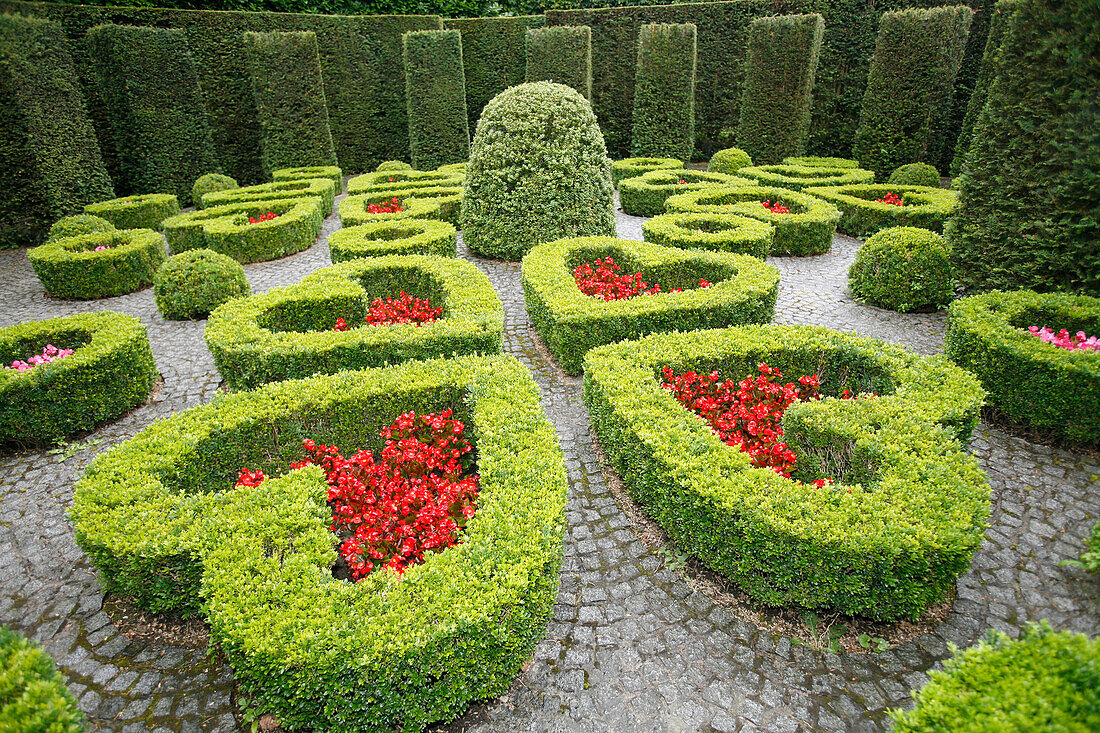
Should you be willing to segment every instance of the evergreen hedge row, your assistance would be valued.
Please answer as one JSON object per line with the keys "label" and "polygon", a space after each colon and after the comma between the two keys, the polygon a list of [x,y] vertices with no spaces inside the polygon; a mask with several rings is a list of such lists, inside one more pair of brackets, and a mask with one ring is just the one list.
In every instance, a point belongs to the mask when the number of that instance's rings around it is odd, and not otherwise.
{"label": "evergreen hedge row", "polygon": [[426,171],[445,164],[464,162],[469,158],[470,140],[463,66],[463,49],[460,31],[455,30],[410,32],[403,37],[404,49],[404,66],[408,107],[411,160],[414,169]]}
{"label": "evergreen hedge row", "polygon": [[0,730],[25,733],[84,733],[86,719],[66,685],[64,679],[57,671],[51,657],[33,643],[4,626],[0,626]]}
{"label": "evergreen hedge row", "polygon": [[[855,237],[866,238],[883,229],[898,226],[909,226],[926,229],[939,233],[943,232],[946,221],[957,205],[958,195],[954,190],[921,186],[908,186],[893,184],[867,184],[849,186],[808,188],[805,192],[831,203],[842,212],[838,228],[845,233]],[[902,205],[879,202],[888,192],[901,197]]]}
{"label": "evergreen hedge row", "polygon": [[336,208],[343,228],[354,227],[371,222],[396,221],[417,218],[444,220],[444,206],[439,199],[413,197],[399,200],[403,211],[391,213],[369,213],[368,206],[373,203],[382,203],[396,197],[394,192],[383,192],[385,193],[349,195],[342,200]]}
{"label": "evergreen hedge row", "polygon": [[592,56],[591,29],[586,26],[554,26],[533,28],[527,30],[526,81],[550,81],[572,87],[587,99],[592,100]]}
{"label": "evergreen hedge row", "polygon": [[694,24],[646,24],[640,29],[638,41],[637,68],[634,90],[631,148],[633,157],[665,157],[690,161],[694,149],[695,91],[697,32]]}
{"label": "evergreen hedge row", "polygon": [[612,185],[617,189],[622,180],[638,177],[650,171],[659,170],[684,170],[684,162],[680,159],[670,158],[635,157],[612,162]]}
{"label": "evergreen hedge row", "polygon": [[325,215],[332,211],[335,198],[334,184],[330,177],[285,180],[209,193],[202,197],[200,208],[204,209],[231,204],[259,202],[274,199],[282,199],[316,197],[321,199],[321,208]]}
{"label": "evergreen hedge row", "polygon": [[446,257],[457,257],[457,233],[455,227],[448,222],[417,218],[408,218],[388,221],[376,221],[338,230],[328,237],[331,262],[336,263],[362,257],[378,257],[390,255],[434,255]]}
{"label": "evergreen hedge row", "polygon": [[[314,197],[245,202],[182,213],[165,221],[164,230],[171,252],[175,254],[192,249],[209,249],[244,263],[267,261],[305,250],[314,244],[320,232],[326,212],[322,211],[322,199]],[[275,219],[250,223],[249,218],[258,218],[268,213],[276,213]]]}
{"label": "evergreen hedge row", "polygon": [[340,195],[344,190],[343,170],[336,166],[305,166],[272,170],[272,178],[274,182],[319,178],[324,178],[333,181],[335,195]]}
{"label": "evergreen hedge row", "polygon": [[[151,285],[158,267],[167,259],[163,236],[149,229],[124,229],[113,231],[53,239],[28,251],[28,258],[35,273],[47,294],[53,297],[72,299],[95,299],[113,297],[130,293]],[[95,251],[100,245],[106,249]]]}
{"label": "evergreen hedge row", "polygon": [[86,213],[109,221],[116,229],[148,229],[161,230],[164,220],[180,213],[179,199],[174,194],[158,193],[156,194],[132,195],[106,201],[102,201],[86,205],[84,209]]}
{"label": "evergreen hedge row", "polygon": [[874,173],[866,169],[845,167],[841,168],[811,167],[783,164],[763,166],[749,166],[738,169],[736,175],[754,180],[762,184],[784,188],[800,192],[810,187],[835,186],[873,183]]}
{"label": "evergreen hedge row", "polygon": [[620,205],[625,213],[635,216],[656,216],[665,212],[667,200],[674,195],[716,186],[753,185],[751,180],[731,175],[680,168],[672,169],[661,167],[631,178],[626,178],[620,181]]}
{"label": "evergreen hedge row", "polygon": [[641,224],[645,241],[668,247],[723,251],[749,255],[764,260],[770,252],[774,238],[774,227],[768,223],[747,217],[731,214],[705,213],[666,213],[654,217]]}

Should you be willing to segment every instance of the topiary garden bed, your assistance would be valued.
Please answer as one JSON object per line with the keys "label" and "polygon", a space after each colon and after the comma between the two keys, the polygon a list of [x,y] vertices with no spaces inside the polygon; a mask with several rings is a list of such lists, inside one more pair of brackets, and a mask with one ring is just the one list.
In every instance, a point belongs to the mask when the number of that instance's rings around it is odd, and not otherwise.
{"label": "topiary garden bed", "polygon": [[148,229],[161,230],[163,221],[179,213],[180,208],[177,196],[170,194],[149,194],[139,195],[135,194],[106,201],[85,205],[84,212],[105,219],[118,229]]}
{"label": "topiary garden bed", "polygon": [[810,187],[837,186],[874,183],[874,175],[873,171],[850,167],[817,167],[782,164],[777,165],[753,166],[742,168],[737,171],[738,176],[757,181],[760,185],[773,186],[796,191],[802,191]]}
{"label": "topiary garden bed", "polygon": [[338,230],[328,238],[331,262],[336,263],[357,258],[393,255],[436,255],[446,257],[455,257],[457,253],[457,232],[452,224],[442,221],[426,219],[407,218],[387,221],[376,221]]}
{"label": "topiary garden bed", "polygon": [[164,221],[165,236],[173,254],[194,249],[209,249],[230,257],[242,263],[268,261],[305,250],[314,244],[321,230],[325,213],[322,198],[307,197],[237,203],[184,213]]}
{"label": "topiary garden bed", "polygon": [[690,169],[657,170],[632,178],[621,181],[619,186],[620,206],[625,213],[635,216],[645,216],[650,217],[665,213],[667,200],[676,194],[700,190],[719,185],[753,185],[750,180],[726,174],[699,171]]}
{"label": "topiary garden bed", "polygon": [[908,186],[892,184],[870,184],[846,186],[818,187],[807,188],[805,192],[832,203],[842,212],[838,228],[851,236],[866,238],[885,228],[900,226],[910,226],[942,233],[945,220],[953,212],[957,199],[957,193],[952,190],[922,186]]}
{"label": "topiary garden bed", "polygon": [[[362,194],[349,195],[339,202],[337,211],[343,227],[353,227],[372,222],[380,222],[410,219],[430,219],[443,220],[445,213],[442,200],[431,198],[401,198],[393,192]],[[403,191],[397,193],[408,193]]]}
{"label": "topiary garden bed", "polygon": [[322,178],[332,181],[336,195],[342,194],[344,188],[343,173],[342,169],[336,166],[306,166],[302,167],[285,168],[272,171],[272,179],[276,182],[315,178]]}
{"label": "topiary garden bed", "polygon": [[233,204],[248,203],[260,203],[275,199],[283,200],[288,199],[314,197],[320,198],[322,209],[326,216],[332,210],[336,193],[333,183],[330,178],[301,178],[303,179],[277,181],[270,183],[213,192],[203,195],[199,208],[206,209]]}
{"label": "topiary garden bed", "polygon": [[612,162],[612,185],[617,189],[621,181],[625,179],[637,177],[653,170],[684,169],[683,161],[673,158],[629,158]]}
{"label": "topiary garden bed", "polygon": [[166,259],[164,236],[150,229],[113,230],[112,231],[51,239],[44,244],[28,251],[28,259],[47,294],[53,297],[71,299],[95,299],[119,296],[139,290],[152,284],[156,270]]}
{"label": "topiary garden bed", "polygon": [[730,214],[690,213],[670,213],[657,216],[643,222],[642,228],[645,241],[667,247],[724,251],[750,255],[759,259],[765,259],[769,254],[774,238],[774,227],[767,223],[747,217]]}
{"label": "topiary garden bed", "polygon": [[422,171],[410,170],[391,170],[368,173],[349,179],[347,188],[349,195],[378,192],[395,188],[411,190],[417,188],[461,185],[464,177],[462,173],[454,171]]}

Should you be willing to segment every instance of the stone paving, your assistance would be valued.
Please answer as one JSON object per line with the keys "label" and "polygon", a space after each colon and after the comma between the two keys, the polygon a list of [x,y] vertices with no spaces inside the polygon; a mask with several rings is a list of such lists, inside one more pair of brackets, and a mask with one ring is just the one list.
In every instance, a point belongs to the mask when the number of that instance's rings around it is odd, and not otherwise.
{"label": "stone paving", "polygon": [[[445,730],[474,732],[613,731],[875,731],[887,728],[887,708],[908,704],[910,693],[948,653],[948,644],[970,645],[991,627],[1015,634],[1026,621],[1047,618],[1058,627],[1100,634],[1100,581],[1057,563],[1080,555],[1087,532],[1100,515],[1100,460],[1032,444],[983,424],[971,444],[994,488],[992,525],[970,571],[960,579],[952,612],[934,631],[882,654],[835,654],[813,651],[740,622],[690,585],[638,539],[604,483],[581,398],[581,379],[566,377],[537,350],[528,332],[518,264],[478,259],[460,246],[461,255],[475,262],[491,279],[506,307],[505,348],[532,369],[565,453],[570,482],[567,536],[560,594],[546,640],[538,645],[533,661],[505,697],[477,705]],[[204,322],[165,322],[156,312],[151,290],[96,302],[47,300],[22,251],[0,251],[0,325],[105,308],[135,315],[146,324],[165,387],[154,401],[87,437],[101,442],[66,459],[43,451],[0,455],[0,620],[40,642],[56,661],[95,729],[118,731],[236,731],[230,669],[207,652],[127,640],[106,615],[95,572],[75,542],[67,515],[74,481],[96,452],[126,439],[156,419],[210,400],[220,380],[202,338]],[[772,260],[782,273],[776,322],[817,324],[897,342],[925,354],[942,348],[943,314],[900,315],[855,303],[847,293],[845,275],[860,241],[837,235],[830,255]],[[319,242],[308,251],[274,262],[245,266],[254,292],[296,282],[306,273],[329,264],[326,237],[339,223],[331,216]],[[620,236],[641,239],[640,219],[619,214]]]}

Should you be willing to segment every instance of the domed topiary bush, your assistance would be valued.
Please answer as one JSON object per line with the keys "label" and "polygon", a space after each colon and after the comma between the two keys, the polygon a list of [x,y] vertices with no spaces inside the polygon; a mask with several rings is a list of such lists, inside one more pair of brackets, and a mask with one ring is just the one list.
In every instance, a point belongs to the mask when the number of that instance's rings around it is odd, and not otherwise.
{"label": "domed topiary bush", "polygon": [[96,233],[112,232],[116,228],[108,221],[100,217],[88,214],[80,214],[62,218],[53,224],[49,231],[47,239],[52,240]]}
{"label": "domed topiary bush", "polygon": [[882,230],[867,240],[858,251],[848,274],[850,288],[855,297],[881,307],[901,312],[907,312],[923,307],[942,308],[951,302],[954,292],[953,279],[948,249],[942,237],[932,231],[911,227],[895,227]]}
{"label": "domed topiary bush", "polygon": [[736,173],[739,169],[753,165],[751,157],[747,152],[738,148],[729,148],[715,152],[709,162],[707,171],[712,172],[730,174]]}
{"label": "domed topiary bush", "polygon": [[249,295],[251,291],[241,264],[231,258],[208,249],[195,249],[172,256],[157,270],[154,281],[154,296],[158,309],[164,318],[172,320],[203,318],[219,305],[233,298]]}
{"label": "domed topiary bush", "polygon": [[888,183],[893,184],[915,186],[925,186],[937,188],[941,187],[941,178],[937,169],[932,165],[925,163],[913,163],[900,166],[889,176]]}
{"label": "domed topiary bush", "polygon": [[51,733],[82,733],[85,729],[85,716],[78,708],[62,677],[56,670],[52,659],[33,643],[5,627],[0,626],[0,730]]}
{"label": "domed topiary bush", "polygon": [[464,240],[473,252],[486,256],[518,260],[535,245],[566,237],[615,235],[611,166],[604,139],[588,101],[572,88],[548,82],[532,82],[511,87],[495,97],[485,106],[473,142],[464,186],[461,218]]}
{"label": "domed topiary bush", "polygon": [[376,172],[393,171],[402,171],[413,170],[411,165],[402,161],[388,160],[380,163],[375,169]]}
{"label": "domed topiary bush", "polygon": [[216,173],[209,173],[201,176],[194,182],[191,192],[193,201],[197,207],[202,200],[203,195],[219,191],[236,189],[239,187],[236,180],[228,176]]}

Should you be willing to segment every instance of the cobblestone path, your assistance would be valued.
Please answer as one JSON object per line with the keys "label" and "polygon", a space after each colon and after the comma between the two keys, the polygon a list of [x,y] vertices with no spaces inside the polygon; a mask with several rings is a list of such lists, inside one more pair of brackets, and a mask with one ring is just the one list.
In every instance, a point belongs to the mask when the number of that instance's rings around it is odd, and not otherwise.
{"label": "cobblestone path", "polygon": [[[593,449],[578,378],[565,377],[537,350],[528,333],[518,264],[478,259],[462,251],[491,278],[506,307],[505,348],[529,366],[542,389],[546,411],[558,431],[569,473],[568,529],[560,595],[545,641],[538,645],[533,662],[505,697],[476,706],[446,730],[487,732],[618,731],[869,731],[886,729],[886,709],[905,703],[952,644],[969,645],[991,627],[1015,633],[1026,621],[1047,618],[1057,627],[1100,634],[1100,583],[1057,563],[1079,555],[1090,526],[1100,515],[1100,461],[1029,443],[982,425],[971,444],[993,486],[993,523],[969,573],[960,579],[952,613],[931,633],[881,654],[827,654],[796,646],[737,620],[671,570],[637,538],[606,487]],[[119,731],[235,731],[230,669],[204,652],[127,640],[107,617],[93,568],[76,544],[67,515],[73,483],[95,452],[128,438],[153,420],[210,400],[220,380],[202,338],[205,322],[165,322],[156,312],[151,290],[97,302],[47,300],[23,251],[0,251],[0,325],[105,308],[135,315],[146,324],[165,386],[154,402],[88,436],[102,442],[68,457],[40,452],[0,455],[0,621],[29,635],[54,657],[96,729]],[[812,323],[892,341],[923,353],[934,353],[942,347],[943,314],[902,315],[856,304],[846,292],[846,271],[860,242],[839,235],[829,256],[771,260],[783,272],[776,321],[783,323]],[[297,282],[304,274],[329,264],[326,237],[339,223],[332,216],[319,243],[306,252],[275,262],[245,266],[254,292]],[[641,239],[641,219],[619,215],[620,236]]]}

